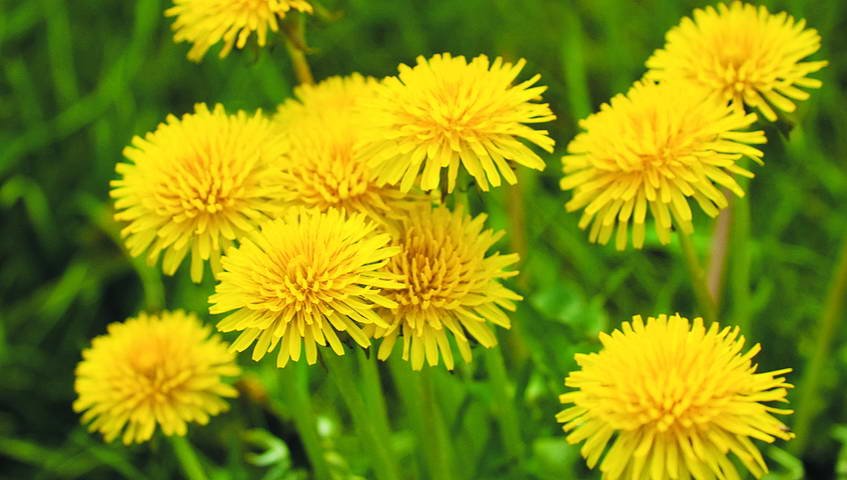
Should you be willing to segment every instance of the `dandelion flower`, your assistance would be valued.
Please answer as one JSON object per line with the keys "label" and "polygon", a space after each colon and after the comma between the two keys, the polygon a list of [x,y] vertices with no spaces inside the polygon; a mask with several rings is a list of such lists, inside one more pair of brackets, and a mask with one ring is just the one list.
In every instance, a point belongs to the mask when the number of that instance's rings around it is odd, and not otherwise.
{"label": "dandelion flower", "polygon": [[172,115],[153,132],[143,138],[136,136],[123,153],[132,163],[118,163],[117,171],[121,178],[111,182],[111,195],[115,200],[116,220],[128,223],[122,231],[130,255],[137,256],[148,250],[148,261],[153,265],[164,251],[162,269],[167,274],[172,276],[190,250],[191,256],[191,278],[199,283],[203,276],[203,261],[210,260],[214,272],[220,271],[220,255],[235,240],[253,229],[260,221],[278,214],[281,194],[279,162],[287,147],[271,124],[258,113],[251,117],[243,112],[228,116],[220,104],[211,111],[203,104],[197,104],[194,114],[185,114],[181,120]]}
{"label": "dandelion flower", "polygon": [[665,47],[655,52],[647,62],[648,78],[661,81],[687,81],[702,87],[714,98],[734,104],[740,110],[744,104],[759,110],[770,122],[776,120],[777,114],[774,109],[792,113],[796,107],[794,102],[807,99],[810,95],[799,88],[820,88],[821,81],[807,77],[827,65],[827,61],[802,61],[819,50],[821,41],[816,29],[806,29],[804,20],[797,21],[783,12],[776,14],[769,13],[765,6],[756,6],[737,1],[728,5],[721,3],[715,8],[711,6],[693,11],[693,20],[687,17],[667,34]]}
{"label": "dandelion flower", "polygon": [[377,356],[384,360],[390,355],[399,336],[403,337],[402,359],[411,361],[413,369],[420,370],[425,360],[431,366],[438,365],[439,355],[448,369],[454,369],[454,358],[448,337],[452,336],[463,359],[468,362],[472,359],[469,337],[489,349],[497,344],[496,337],[489,324],[510,328],[510,320],[503,310],[514,311],[515,305],[522,297],[502,285],[499,280],[517,275],[510,267],[518,261],[518,254],[485,254],[504,234],[484,229],[485,214],[473,218],[460,210],[451,211],[444,207],[432,208],[428,206],[415,209],[404,219],[401,234],[396,238],[403,252],[390,260],[386,270],[406,278],[405,288],[387,294],[398,306],[387,313],[389,326],[373,326],[373,337],[383,339]]}
{"label": "dandelion flower", "polygon": [[149,440],[158,426],[165,435],[185,435],[188,423],[207,424],[210,417],[227,410],[228,406],[224,398],[235,397],[238,392],[222,378],[240,374],[234,358],[224,342],[192,314],[181,311],[165,312],[155,315],[141,314],[122,323],[108,325],[108,333],[94,339],[90,348],[83,351],[83,360],[77,365],[75,387],[78,397],[73,405],[74,411],[82,413],[82,423],[88,423],[90,431],[99,431],[109,443],[120,436],[124,444],[141,443]]}
{"label": "dandelion flower", "polygon": [[661,315],[657,318],[648,317],[646,325],[638,315],[610,335],[600,333],[603,349],[598,353],[575,355],[580,370],[570,373],[564,384],[574,390],[560,396],[561,403],[569,406],[557,416],[571,444],[584,442],[580,452],[592,469],[603,456],[600,468],[604,479],[740,479],[729,452],[758,479],[767,471],[766,464],[753,439],[771,443],[776,439],[790,440],[794,436],[773,414],[786,415],[793,412],[768,406],[765,402],[786,402],[787,389],[792,387],[783,376],[792,369],[758,373],[753,358],[761,349],[758,344],[741,354],[745,341],[738,328],[720,328],[714,323],[707,330],[699,317],[691,325],[685,317]]}
{"label": "dandelion flower", "polygon": [[402,287],[400,279],[382,269],[390,257],[398,253],[400,248],[389,246],[389,234],[376,232],[376,225],[359,213],[348,217],[333,208],[323,213],[296,208],[282,218],[267,222],[253,235],[242,240],[240,247],[230,249],[222,261],[224,268],[214,294],[209,298],[211,314],[232,312],[218,324],[218,329],[225,332],[240,331],[240,335],[233,344],[234,350],[243,351],[255,342],[251,358],[257,361],[280,345],[276,365],[283,368],[289,360],[298,361],[303,346],[308,364],[315,364],[317,357],[317,345],[329,347],[340,356],[345,353],[337,332],[346,332],[359,346],[366,347],[371,343],[360,327],[367,324],[386,325],[375,311],[376,307],[392,308],[397,304],[387,298],[383,290]]}
{"label": "dandelion flower", "polygon": [[330,208],[336,208],[351,212],[364,213],[374,220],[381,222],[397,213],[404,204],[406,195],[395,187],[379,185],[358,144],[362,120],[361,99],[372,93],[377,84],[376,80],[354,74],[347,77],[332,77],[316,85],[302,85],[295,90],[297,99],[290,99],[279,107],[275,122],[282,128],[290,144],[290,154],[283,164],[282,175],[283,198],[288,205],[316,208],[324,211]]}
{"label": "dandelion flower", "polygon": [[719,187],[724,187],[740,197],[745,193],[732,175],[754,176],[739,164],[745,156],[761,163],[762,152],[749,145],[766,143],[764,131],[745,131],[756,119],[755,114],[745,114],[726,105],[704,99],[694,91],[669,84],[638,82],[624,95],[617,95],[599,111],[580,122],[581,132],[568,144],[568,154],[563,157],[564,176],[561,181],[562,190],[574,190],[574,195],[566,205],[568,211],[584,209],[579,226],[584,229],[591,225],[589,236],[591,241],[606,244],[617,226],[616,247],[623,250],[627,245],[629,223],[633,225],[633,245],[642,248],[645,235],[645,223],[648,209],[656,221],[655,226],[660,242],[668,244],[672,224],[689,234],[693,228],[689,199],[693,198],[706,214],[713,217],[729,203]]}
{"label": "dandelion flower", "polygon": [[419,56],[414,68],[401,63],[398,76],[385,79],[372,101],[368,102],[369,126],[363,140],[364,148],[381,182],[400,185],[401,191],[408,191],[417,182],[424,191],[439,188],[442,169],[447,168],[448,192],[454,189],[460,165],[471,175],[482,190],[501,185],[501,175],[511,185],[517,181],[510,162],[538,170],[545,168],[544,162],[527,144],[534,144],[551,153],[554,143],[546,130],[535,130],[528,125],[556,119],[548,105],[536,102],[547,87],[535,86],[541,75],[515,85],[514,81],[525,64],[523,59],[512,65],[498,57],[491,63],[486,55],[477,56],[469,64],[463,56],[454,57],[447,53],[434,55],[429,61]]}
{"label": "dandelion flower", "polygon": [[268,31],[275,32],[279,31],[279,21],[283,19],[290,10],[311,13],[314,9],[307,0],[174,0],[174,5],[165,11],[166,17],[176,17],[172,28],[175,32],[174,38],[175,42],[191,42],[192,46],[188,54],[190,60],[199,62],[213,45],[219,42],[224,42],[219,54],[221,58],[226,57],[234,47],[240,49],[244,48],[251,35],[256,34],[258,46],[263,47],[267,44]]}

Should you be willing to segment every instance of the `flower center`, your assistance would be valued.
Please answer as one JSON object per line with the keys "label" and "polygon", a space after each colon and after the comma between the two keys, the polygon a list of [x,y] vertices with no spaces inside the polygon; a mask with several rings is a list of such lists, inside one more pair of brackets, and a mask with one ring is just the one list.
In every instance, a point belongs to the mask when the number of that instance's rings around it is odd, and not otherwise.
{"label": "flower center", "polygon": [[394,258],[390,266],[391,271],[406,277],[408,285],[406,289],[397,292],[396,299],[402,307],[420,310],[426,310],[432,308],[452,308],[470,289],[468,262],[462,261],[462,256],[450,238],[424,237],[423,233],[417,235],[411,231],[407,238],[404,254]]}

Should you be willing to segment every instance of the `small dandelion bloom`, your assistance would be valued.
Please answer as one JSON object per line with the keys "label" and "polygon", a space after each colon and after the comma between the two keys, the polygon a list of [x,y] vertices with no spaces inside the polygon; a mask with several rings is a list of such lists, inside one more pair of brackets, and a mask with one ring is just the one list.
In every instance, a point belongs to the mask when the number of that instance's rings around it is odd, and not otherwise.
{"label": "small dandelion bloom", "polygon": [[261,220],[278,215],[281,193],[279,163],[286,150],[285,144],[269,121],[262,117],[260,112],[251,117],[243,112],[228,116],[220,104],[211,111],[203,104],[197,104],[194,113],[186,114],[180,120],[171,114],[164,123],[143,138],[136,136],[123,153],[132,163],[119,163],[116,169],[121,178],[111,182],[111,195],[115,200],[115,219],[127,224],[122,233],[130,254],[137,257],[147,250],[148,261],[153,265],[164,251],[162,267],[165,274],[172,275],[190,251],[191,255],[191,278],[199,283],[203,276],[203,262],[209,260],[214,272],[220,271],[220,255],[234,241],[253,229]]}
{"label": "small dandelion bloom", "polygon": [[600,333],[603,349],[598,353],[575,355],[580,370],[568,374],[564,384],[574,390],[560,396],[561,403],[570,406],[556,416],[572,445],[585,441],[580,451],[591,469],[603,458],[600,467],[604,479],[741,479],[728,453],[732,453],[757,479],[769,470],[753,439],[771,443],[776,439],[790,440],[794,436],[774,414],[787,415],[792,411],[769,406],[765,402],[786,402],[787,389],[792,387],[783,376],[792,369],[758,373],[753,358],[760,350],[758,343],[742,354],[745,340],[737,327],[720,329],[716,323],[707,329],[699,317],[691,325],[685,317],[660,315],[645,322],[638,315],[610,335]]}
{"label": "small dandelion bloom", "polygon": [[554,143],[546,130],[531,129],[530,124],[553,121],[555,117],[547,104],[537,103],[546,87],[536,85],[540,75],[518,84],[513,83],[525,64],[523,59],[512,65],[498,57],[491,63],[486,55],[477,56],[469,64],[463,56],[453,57],[448,53],[435,55],[428,60],[418,56],[416,66],[399,65],[399,76],[386,78],[368,105],[369,121],[363,140],[364,148],[381,182],[400,185],[401,191],[409,191],[417,182],[424,191],[439,188],[442,170],[447,168],[448,191],[453,191],[461,164],[483,191],[501,185],[501,175],[510,185],[517,182],[511,162],[538,170],[545,168],[543,160],[527,144],[534,144],[551,153]]}
{"label": "small dandelion bloom", "polygon": [[288,205],[321,209],[338,208],[346,211],[363,213],[373,220],[380,222],[393,215],[407,202],[405,194],[395,187],[379,185],[372,170],[358,145],[364,112],[361,109],[361,99],[372,93],[377,84],[376,80],[355,74],[347,77],[332,77],[316,85],[302,85],[295,89],[296,99],[290,99],[279,107],[275,120],[287,137],[291,151],[282,167],[281,185],[283,189],[283,198]]}
{"label": "small dandelion bloom", "polygon": [[224,378],[240,375],[233,354],[225,343],[194,315],[180,310],[153,315],[141,314],[124,322],[109,324],[107,334],[95,338],[90,347],[82,352],[83,359],[76,367],[75,390],[78,396],[73,405],[74,411],[82,413],[82,423],[88,423],[90,431],[99,431],[109,443],[120,436],[124,444],[141,443],[150,440],[158,426],[166,436],[185,435],[188,423],[207,424],[210,417],[227,410],[226,398],[238,396],[236,389],[224,382]]}
{"label": "small dandelion bloom", "polygon": [[368,221],[362,213],[347,216],[333,208],[324,213],[295,208],[282,218],[266,222],[257,233],[242,240],[240,247],[230,249],[222,261],[224,268],[214,294],[209,298],[211,314],[232,312],[218,323],[218,329],[225,332],[240,331],[240,335],[233,344],[234,350],[243,351],[255,342],[251,358],[257,361],[280,345],[276,366],[283,367],[291,360],[299,360],[303,346],[309,365],[317,361],[317,346],[328,346],[340,356],[345,353],[337,332],[344,332],[360,346],[367,347],[371,344],[362,329],[363,324],[386,325],[376,311],[376,307],[393,308],[397,305],[382,290],[402,287],[401,278],[383,271],[388,259],[401,251],[398,247],[389,246],[389,234],[378,232],[375,223]]}
{"label": "small dandelion bloom", "polygon": [[637,249],[643,246],[648,208],[655,221],[655,228],[661,243],[669,243],[672,224],[689,234],[693,229],[689,199],[693,198],[706,214],[713,217],[729,203],[720,186],[739,196],[745,193],[732,175],[752,177],[752,173],[739,164],[745,156],[761,164],[762,152],[750,145],[766,143],[764,131],[746,131],[756,120],[755,114],[745,114],[726,105],[704,99],[694,91],[669,84],[638,82],[624,95],[617,95],[598,112],[580,121],[581,132],[568,145],[567,154],[562,158],[564,174],[560,184],[563,190],[574,190],[573,198],[565,205],[568,211],[584,209],[579,225],[583,230],[590,225],[589,239],[606,245],[617,226],[616,248],[626,248],[631,222],[633,243]]}
{"label": "small dandelion bloom", "polygon": [[826,66],[827,61],[802,61],[819,50],[822,39],[815,29],[806,29],[804,20],[797,21],[785,13],[771,14],[765,7],[735,1],[728,6],[722,3],[715,8],[711,6],[694,10],[693,19],[687,17],[667,33],[665,48],[656,51],[647,61],[647,78],[660,81],[683,81],[695,84],[720,101],[730,102],[741,110],[745,104],[756,109],[772,122],[777,119],[777,110],[792,112],[797,108],[794,102],[807,99],[810,95],[799,88],[819,88],[822,82],[807,76]]}
{"label": "small dandelion bloom", "polygon": [[503,310],[514,311],[515,305],[522,297],[502,285],[499,280],[517,275],[510,267],[518,261],[518,254],[487,254],[488,250],[502,237],[503,233],[484,230],[485,214],[473,218],[460,210],[451,211],[444,207],[432,208],[428,206],[415,209],[404,219],[401,232],[396,240],[403,252],[390,260],[387,270],[406,279],[405,288],[387,293],[398,306],[387,313],[389,326],[374,326],[373,337],[383,339],[377,356],[384,361],[391,353],[399,336],[403,338],[402,358],[411,362],[413,370],[421,370],[425,361],[431,366],[437,365],[440,356],[447,369],[455,367],[450,338],[451,335],[462,357],[467,363],[472,359],[469,337],[487,348],[495,347],[497,340],[489,324],[510,328],[510,320]]}
{"label": "small dandelion bloom", "polygon": [[263,47],[267,44],[268,31],[275,32],[279,31],[279,21],[283,19],[290,10],[312,13],[313,7],[307,0],[174,0],[174,5],[165,11],[166,17],[176,17],[172,28],[175,32],[174,38],[175,42],[191,42],[192,46],[188,54],[190,60],[199,62],[213,45],[219,42],[224,42],[219,54],[221,58],[226,57],[234,47],[240,49],[245,47],[251,35],[256,34],[258,46]]}

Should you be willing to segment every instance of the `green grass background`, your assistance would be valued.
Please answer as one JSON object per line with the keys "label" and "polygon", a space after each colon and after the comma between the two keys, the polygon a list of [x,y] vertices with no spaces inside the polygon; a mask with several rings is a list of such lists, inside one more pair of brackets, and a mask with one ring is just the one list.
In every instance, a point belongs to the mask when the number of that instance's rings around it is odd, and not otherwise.
{"label": "green grass background", "polygon": [[[167,442],[125,448],[87,433],[71,410],[73,370],[83,348],[110,323],[146,309],[183,307],[205,316],[211,282],[195,287],[182,268],[174,278],[161,278],[155,269],[127,258],[120,245],[107,194],[122,149],[134,135],[153,129],[168,113],[184,114],[196,101],[223,102],[230,109],[271,109],[289,95],[294,77],[281,44],[262,51],[250,49],[221,61],[211,54],[199,65],[186,61],[187,45],[174,45],[164,11],[167,1],[0,0],[0,363],[0,478],[177,478],[180,472]],[[550,128],[558,146],[544,173],[523,171],[518,193],[502,190],[470,201],[490,213],[490,226],[509,229],[508,207],[515,204],[525,218],[527,252],[515,287],[526,297],[514,319],[514,330],[500,333],[516,400],[504,406],[488,381],[484,361],[453,375],[435,374],[439,403],[447,418],[458,478],[531,479],[596,478],[565,442],[554,419],[563,378],[574,366],[573,353],[595,350],[597,332],[615,327],[634,313],[697,313],[679,246],[661,247],[653,236],[641,253],[591,245],[562,205],[569,195],[558,191],[561,152],[576,131],[576,122],[641,76],[649,53],[662,45],[665,31],[702,2],[666,1],[340,0],[326,3],[337,19],[309,21],[310,61],[318,78],[355,71],[378,76],[394,73],[398,63],[443,51],[473,56],[479,53],[528,59],[523,78],[539,71],[557,120]],[[794,367],[793,382],[800,378],[815,347],[819,317],[841,240],[847,233],[847,33],[847,3],[840,0],[764,2],[804,19],[821,33],[824,47],[816,57],[830,60],[830,66],[815,76],[825,83],[791,118],[798,124],[786,139],[770,126],[764,167],[756,166],[744,209],[750,213],[748,233],[734,236],[721,315],[723,322],[747,325],[748,338],[764,346],[758,359],[763,369]],[[284,399],[291,386],[272,366],[253,366],[244,358],[250,380],[263,382],[272,401],[265,406],[244,396],[209,426],[191,429],[190,436],[212,478],[295,478],[309,468]],[[763,448],[776,478],[823,478],[847,477],[846,351],[843,332],[835,332],[815,406],[818,411],[807,450],[793,457],[785,443]],[[341,476],[350,471],[368,479],[365,448],[358,443],[334,388],[319,365],[307,371],[323,434]],[[399,398],[393,378],[383,366],[388,407],[396,434],[389,440],[409,478],[420,478],[413,419]],[[514,461],[495,420],[508,408],[520,418],[523,458]],[[700,215],[695,240],[703,255],[708,248],[712,222]],[[511,231],[500,248],[520,243],[521,233]]]}

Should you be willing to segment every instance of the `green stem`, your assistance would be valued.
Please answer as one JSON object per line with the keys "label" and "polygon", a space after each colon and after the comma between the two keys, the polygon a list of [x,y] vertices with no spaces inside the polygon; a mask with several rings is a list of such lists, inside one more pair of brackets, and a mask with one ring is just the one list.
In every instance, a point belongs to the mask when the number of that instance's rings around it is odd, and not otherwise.
{"label": "green stem", "polygon": [[450,444],[448,432],[438,399],[435,393],[434,380],[435,368],[425,367],[423,371],[412,374],[419,383],[421,392],[421,411],[424,423],[423,428],[424,436],[421,440],[430,444],[430,479],[449,480],[454,478],[452,465],[453,461],[449,451]]}
{"label": "green stem", "polygon": [[486,368],[494,391],[496,409],[495,413],[506,450],[513,459],[521,462],[524,458],[524,444],[520,428],[520,423],[516,415],[514,398],[510,391],[510,387],[502,353],[498,346],[485,351]]}
{"label": "green stem", "polygon": [[293,421],[300,437],[313,470],[314,478],[318,480],[328,480],[332,478],[331,471],[324,448],[317,429],[317,417],[312,406],[310,397],[308,393],[308,368],[298,363],[294,363],[280,370],[280,376],[284,384],[282,390]]}
{"label": "green stem", "polygon": [[692,285],[696,299],[706,324],[709,325],[717,321],[717,310],[713,299],[708,288],[705,271],[701,265],[696,251],[693,244],[690,234],[679,232],[679,239],[692,281]]}
{"label": "green stem", "polygon": [[185,476],[189,480],[206,480],[207,476],[204,472],[198,455],[191,443],[183,436],[174,435],[168,437]]}
{"label": "green stem", "polygon": [[299,83],[309,85],[314,83],[314,78],[305,55],[306,46],[305,39],[305,20],[303,15],[292,13],[283,21],[283,27],[281,31],[286,48],[289,54],[296,77]]}
{"label": "green stem", "polygon": [[376,478],[380,480],[399,480],[399,470],[395,462],[395,457],[389,448],[391,439],[380,435],[383,429],[378,426],[379,420],[374,418],[373,412],[369,409],[363,397],[354,380],[354,375],[347,359],[321,348],[321,356],[330,376],[337,387],[351,415],[355,427],[366,449],[372,453],[373,467]]}
{"label": "green stem", "polygon": [[364,399],[369,408],[373,413],[374,418],[378,420],[377,427],[381,429],[380,434],[386,436],[391,436],[391,431],[390,424],[378,366],[375,354],[377,352],[371,352],[369,356],[364,349],[357,349],[357,354],[362,380],[361,384],[364,390]]}
{"label": "green stem", "polygon": [[733,219],[731,247],[732,251],[732,272],[730,283],[733,301],[733,318],[736,324],[740,327],[742,332],[750,332],[752,327],[752,320],[750,306],[750,267],[751,263],[750,250],[750,208],[749,201],[745,198],[740,198],[735,201],[733,208],[734,212]]}
{"label": "green stem", "polygon": [[808,442],[809,431],[820,404],[820,396],[819,392],[822,373],[830,360],[829,356],[833,341],[837,333],[840,323],[844,318],[843,312],[844,300],[847,295],[847,235],[845,235],[835,269],[831,281],[818,327],[816,344],[811,359],[804,368],[803,375],[799,383],[798,392],[800,396],[797,406],[797,413],[794,424],[796,439],[792,442],[791,449],[797,455],[803,453]]}

